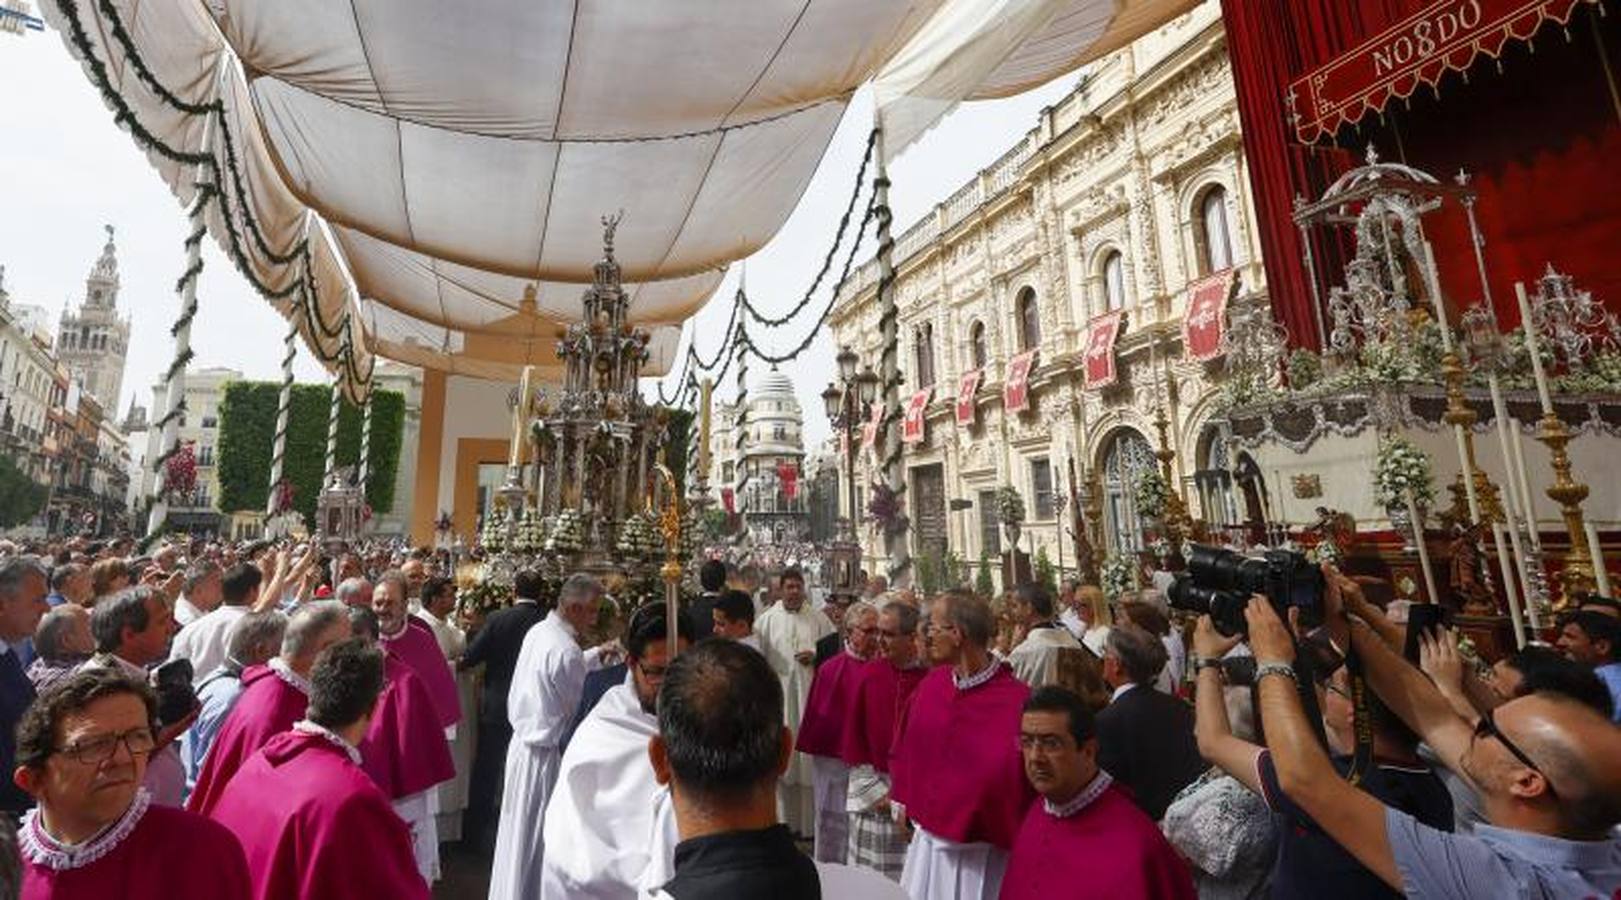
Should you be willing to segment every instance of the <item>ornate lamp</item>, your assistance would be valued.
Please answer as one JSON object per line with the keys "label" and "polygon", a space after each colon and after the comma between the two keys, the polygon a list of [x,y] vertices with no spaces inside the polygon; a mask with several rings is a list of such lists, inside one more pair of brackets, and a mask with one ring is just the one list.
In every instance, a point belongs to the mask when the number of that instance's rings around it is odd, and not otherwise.
{"label": "ornate lamp", "polygon": [[846,383],[852,383],[857,376],[857,367],[859,363],[859,356],[847,345],[843,345],[836,357],[840,379]]}
{"label": "ornate lamp", "polygon": [[843,412],[843,394],[835,384],[830,382],[821,395],[824,402],[824,408],[829,421],[837,424]]}
{"label": "ornate lamp", "polygon": [[876,401],[880,379],[869,364],[864,367],[859,376],[855,376],[860,400],[863,405],[871,404]]}

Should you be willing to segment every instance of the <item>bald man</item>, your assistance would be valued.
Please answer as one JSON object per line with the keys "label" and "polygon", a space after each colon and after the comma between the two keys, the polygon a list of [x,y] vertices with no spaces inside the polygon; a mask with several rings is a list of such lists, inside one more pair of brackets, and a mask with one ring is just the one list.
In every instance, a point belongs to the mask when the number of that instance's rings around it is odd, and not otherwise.
{"label": "bald man", "polygon": [[1358,585],[1326,567],[1329,625],[1348,637],[1363,662],[1368,683],[1386,705],[1413,729],[1445,764],[1477,790],[1491,826],[1453,835],[1421,824],[1408,814],[1389,808],[1336,775],[1302,709],[1293,675],[1294,645],[1287,629],[1266,600],[1256,597],[1246,610],[1262,718],[1282,793],[1371,871],[1406,896],[1447,897],[1541,896],[1552,897],[1621,896],[1621,842],[1610,833],[1621,817],[1621,732],[1593,708],[1562,695],[1535,693],[1508,701],[1472,723],[1459,716],[1430,681],[1357,618],[1347,621],[1343,610],[1357,611],[1365,605]]}

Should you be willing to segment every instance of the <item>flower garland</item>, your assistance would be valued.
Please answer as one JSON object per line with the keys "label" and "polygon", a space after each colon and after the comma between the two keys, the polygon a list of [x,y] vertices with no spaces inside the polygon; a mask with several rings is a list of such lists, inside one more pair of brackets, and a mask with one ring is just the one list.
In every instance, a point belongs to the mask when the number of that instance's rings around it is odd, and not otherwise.
{"label": "flower garland", "polygon": [[464,617],[470,618],[492,612],[511,605],[515,596],[511,588],[486,579],[481,579],[458,593],[458,608]]}
{"label": "flower garland", "polygon": [[886,534],[896,534],[905,531],[908,521],[902,510],[897,492],[881,481],[874,481],[869,490],[868,521],[880,529]]}
{"label": "flower garland", "polygon": [[195,494],[197,483],[197,465],[193,441],[185,441],[164,462],[164,491],[171,500],[181,502]]}
{"label": "flower garland", "polygon": [[1156,519],[1163,515],[1169,500],[1169,490],[1160,471],[1150,468],[1140,473],[1133,489],[1134,502],[1138,513],[1145,518]]}
{"label": "flower garland", "polygon": [[1100,586],[1109,602],[1117,601],[1123,596],[1139,587],[1136,563],[1131,557],[1112,552],[1105,559],[1100,569]]}
{"label": "flower garland", "polygon": [[1431,462],[1427,454],[1405,438],[1392,436],[1381,442],[1373,471],[1375,498],[1384,508],[1403,507],[1409,494],[1419,506],[1428,506],[1434,502],[1435,494]]}
{"label": "flower garland", "polygon": [[1024,522],[1026,517],[1026,508],[1021,494],[1014,486],[1006,485],[997,489],[995,496],[995,508],[999,522],[1004,525],[1018,526]]}

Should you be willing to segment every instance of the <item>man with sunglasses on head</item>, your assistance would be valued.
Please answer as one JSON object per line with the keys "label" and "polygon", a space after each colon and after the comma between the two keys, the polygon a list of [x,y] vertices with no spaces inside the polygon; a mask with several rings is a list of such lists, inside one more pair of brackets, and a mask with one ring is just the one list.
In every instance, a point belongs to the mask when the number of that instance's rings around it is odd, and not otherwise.
{"label": "man with sunglasses on head", "polygon": [[1472,723],[1460,716],[1426,677],[1406,661],[1356,615],[1366,604],[1358,584],[1326,568],[1326,621],[1360,657],[1369,687],[1424,740],[1444,765],[1465,777],[1479,794],[1489,822],[1467,835],[1443,832],[1384,805],[1336,776],[1302,711],[1293,679],[1294,642],[1277,614],[1263,598],[1253,598],[1247,612],[1262,717],[1281,789],[1335,840],[1390,886],[1414,897],[1610,897],[1621,893],[1621,844],[1612,831],[1621,817],[1621,730],[1591,707],[1565,695],[1539,692],[1509,700]]}
{"label": "man with sunglasses on head", "polygon": [[[142,784],[148,759],[156,744],[156,698],[143,682],[112,669],[94,669],[71,675],[47,689],[29,709],[18,726],[15,782],[39,804],[24,816],[17,834],[23,869],[22,896],[96,900],[108,898],[184,900],[251,896],[246,856],[235,837],[223,826],[184,810],[156,805]],[[175,865],[177,851],[183,854],[185,865]]]}
{"label": "man with sunglasses on head", "polygon": [[[657,732],[656,699],[670,661],[667,612],[662,602],[643,606],[630,617],[623,639],[628,670],[618,685],[608,690],[579,724],[561,760],[556,787],[544,814],[543,838],[547,850],[541,861],[540,899],[545,900],[635,900],[646,875],[649,884],[663,883],[673,869],[672,854],[677,840],[673,813],[655,778],[647,753],[648,742]],[[676,649],[679,654],[692,643],[694,630],[688,614],[678,612]]]}

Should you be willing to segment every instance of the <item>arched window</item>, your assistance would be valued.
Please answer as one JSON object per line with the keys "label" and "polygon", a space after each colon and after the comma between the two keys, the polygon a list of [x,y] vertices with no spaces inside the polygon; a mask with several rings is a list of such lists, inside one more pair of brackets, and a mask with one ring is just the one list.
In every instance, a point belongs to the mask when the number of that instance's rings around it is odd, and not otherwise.
{"label": "arched window", "polygon": [[984,368],[988,360],[988,351],[986,341],[985,327],[983,322],[975,321],[970,328],[970,347],[972,366],[977,369]]}
{"label": "arched window", "polygon": [[915,331],[915,344],[917,387],[921,389],[932,386],[935,382],[934,353],[931,324],[925,322]]}
{"label": "arched window", "polygon": [[1040,343],[1041,335],[1036,294],[1033,288],[1025,287],[1019,293],[1016,308],[1019,321],[1022,349],[1026,351],[1038,349]]}
{"label": "arched window", "polygon": [[1227,217],[1227,195],[1224,188],[1218,185],[1204,192],[1199,206],[1204,269],[1205,274],[1221,271],[1233,267],[1233,256]]}
{"label": "arched window", "polygon": [[1226,526],[1238,523],[1238,509],[1234,499],[1228,443],[1223,437],[1219,428],[1209,425],[1201,435],[1197,453],[1198,467],[1193,477],[1205,520],[1215,526]]}
{"label": "arched window", "polygon": [[1104,459],[1105,524],[1110,547],[1117,552],[1132,553],[1143,549],[1142,522],[1136,509],[1134,487],[1141,474],[1159,466],[1148,442],[1138,431],[1126,428],[1117,431],[1107,444]]}
{"label": "arched window", "polygon": [[1111,251],[1105,258],[1102,269],[1104,285],[1104,312],[1125,308],[1125,281],[1123,255],[1120,251]]}

